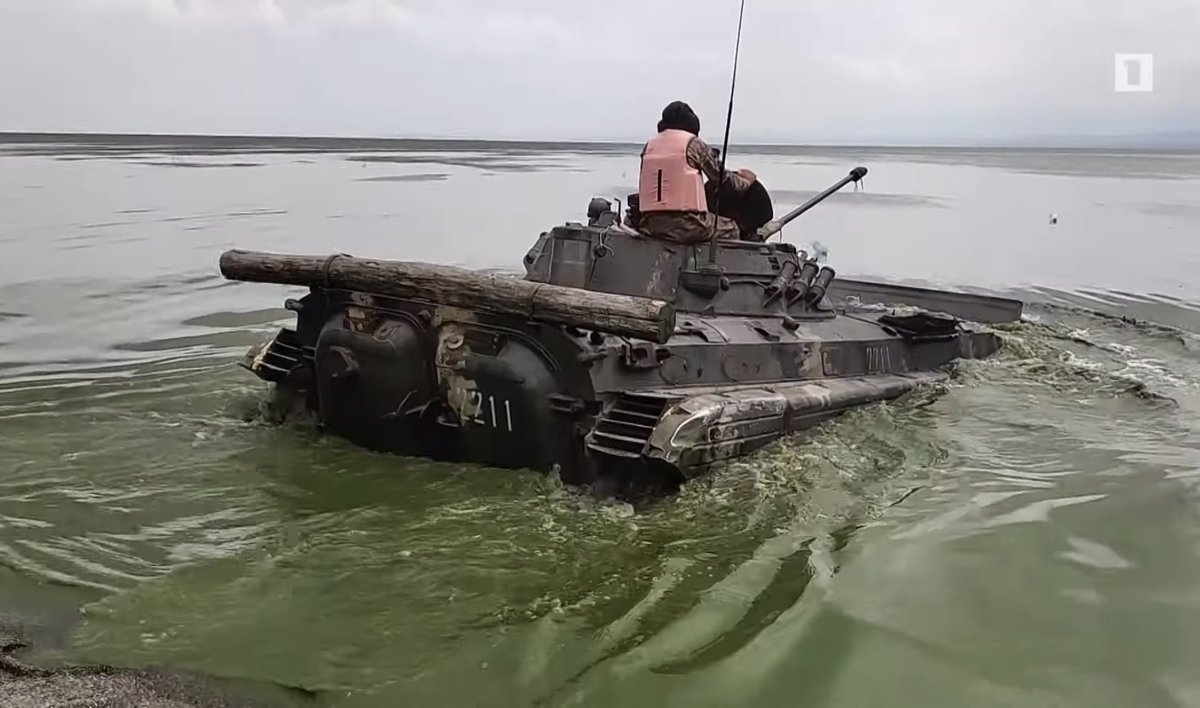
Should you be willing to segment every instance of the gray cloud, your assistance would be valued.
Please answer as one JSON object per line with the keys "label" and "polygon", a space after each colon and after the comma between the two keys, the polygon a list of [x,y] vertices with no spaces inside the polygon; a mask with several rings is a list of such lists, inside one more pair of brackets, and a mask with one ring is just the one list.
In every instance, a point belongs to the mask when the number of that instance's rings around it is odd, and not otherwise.
{"label": "gray cloud", "polygon": [[[0,0],[0,129],[415,136],[638,139],[651,129],[664,103],[680,97],[698,109],[710,140],[718,136],[724,116],[737,15],[736,0],[700,4],[692,0],[615,0],[606,4],[532,0]],[[838,140],[1195,130],[1200,112],[1200,4],[1193,0],[857,0],[851,1],[747,0],[733,140]],[[1113,52],[1153,52],[1155,90],[1151,93],[1113,92]]]}

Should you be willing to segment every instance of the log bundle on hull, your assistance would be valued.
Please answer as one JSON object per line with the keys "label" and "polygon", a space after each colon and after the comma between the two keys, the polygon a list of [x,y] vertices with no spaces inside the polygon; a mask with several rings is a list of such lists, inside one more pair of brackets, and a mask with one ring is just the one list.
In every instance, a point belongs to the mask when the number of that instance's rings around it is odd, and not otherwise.
{"label": "log bundle on hull", "polygon": [[224,252],[219,260],[222,276],[231,280],[341,289],[422,300],[445,306],[468,308],[520,315],[546,323],[573,326],[662,343],[674,332],[675,316],[673,305],[665,301],[577,289],[443,265],[359,258],[342,255],[328,256],[288,255],[234,249]]}

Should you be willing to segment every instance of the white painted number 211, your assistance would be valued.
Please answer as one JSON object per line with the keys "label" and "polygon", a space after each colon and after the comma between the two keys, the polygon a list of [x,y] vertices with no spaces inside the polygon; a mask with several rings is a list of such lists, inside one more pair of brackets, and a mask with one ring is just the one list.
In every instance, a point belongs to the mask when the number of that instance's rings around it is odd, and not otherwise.
{"label": "white painted number 211", "polygon": [[462,403],[458,408],[463,416],[475,423],[498,428],[505,427],[509,433],[513,431],[511,404],[508,399],[498,399],[491,395],[484,396],[480,391],[457,388],[450,393]]}

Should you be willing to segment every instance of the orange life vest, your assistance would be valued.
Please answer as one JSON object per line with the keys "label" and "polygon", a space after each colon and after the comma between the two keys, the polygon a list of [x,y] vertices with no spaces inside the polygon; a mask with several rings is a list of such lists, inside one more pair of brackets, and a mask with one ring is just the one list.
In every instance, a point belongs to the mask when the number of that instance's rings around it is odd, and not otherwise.
{"label": "orange life vest", "polygon": [[688,143],[696,136],[687,131],[667,128],[647,142],[642,154],[638,193],[639,197],[638,210],[642,213],[661,211],[707,212],[707,204],[702,173],[688,163],[686,152]]}

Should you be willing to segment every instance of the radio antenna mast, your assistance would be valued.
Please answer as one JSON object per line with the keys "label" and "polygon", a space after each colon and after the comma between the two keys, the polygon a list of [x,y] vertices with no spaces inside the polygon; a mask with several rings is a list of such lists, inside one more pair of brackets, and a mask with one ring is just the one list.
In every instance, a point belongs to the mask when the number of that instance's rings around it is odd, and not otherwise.
{"label": "radio antenna mast", "polygon": [[720,159],[720,173],[713,208],[713,221],[708,260],[711,264],[716,260],[716,231],[720,200],[726,177],[725,171],[730,131],[733,112],[737,73],[740,51],[740,41],[742,32],[745,4],[745,0],[741,0],[740,5],[731,83],[727,114]]}

